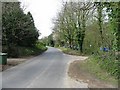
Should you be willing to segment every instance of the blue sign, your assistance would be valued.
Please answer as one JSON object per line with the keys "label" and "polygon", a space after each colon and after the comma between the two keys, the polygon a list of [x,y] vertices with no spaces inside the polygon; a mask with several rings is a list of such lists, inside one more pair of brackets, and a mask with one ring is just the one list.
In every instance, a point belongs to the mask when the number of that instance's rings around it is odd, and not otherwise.
{"label": "blue sign", "polygon": [[106,47],[102,48],[101,46],[100,49],[102,51],[108,52],[110,49]]}

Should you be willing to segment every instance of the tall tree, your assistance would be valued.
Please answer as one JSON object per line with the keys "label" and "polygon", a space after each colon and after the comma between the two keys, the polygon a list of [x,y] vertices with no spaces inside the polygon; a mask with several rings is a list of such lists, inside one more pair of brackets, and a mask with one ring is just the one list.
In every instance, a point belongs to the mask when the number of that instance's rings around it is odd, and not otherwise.
{"label": "tall tree", "polygon": [[[83,44],[85,35],[86,27],[86,23],[88,19],[89,15],[89,13],[90,13],[93,6],[93,4],[89,2],[85,3],[86,2],[66,2],[63,6],[62,12],[60,13],[56,24],[57,24],[59,25],[55,25],[59,27],[59,31],[61,32],[60,34],[64,37],[65,43],[69,45],[69,48],[74,49],[77,47],[79,47],[80,52],[83,52]],[[58,30],[57,28],[56,30]]]}
{"label": "tall tree", "polygon": [[101,47],[105,47],[103,45],[104,41],[103,32],[103,13],[102,15],[103,11],[103,2],[95,2],[95,5],[97,9],[97,13],[98,15],[97,16],[99,28],[99,30],[101,38]]}
{"label": "tall tree", "polygon": [[2,19],[3,23],[2,21],[3,33],[3,40],[2,38],[3,43],[1,43],[5,46],[7,46],[8,55],[11,54],[12,50],[13,52],[13,48],[15,48],[17,52],[17,46],[34,46],[35,43],[38,38],[39,34],[37,29],[35,28],[34,21],[31,14],[30,13],[29,11],[28,14],[24,14],[23,10],[20,7],[20,3],[18,2],[5,2],[7,3],[3,3],[3,14],[2,12],[3,16]]}

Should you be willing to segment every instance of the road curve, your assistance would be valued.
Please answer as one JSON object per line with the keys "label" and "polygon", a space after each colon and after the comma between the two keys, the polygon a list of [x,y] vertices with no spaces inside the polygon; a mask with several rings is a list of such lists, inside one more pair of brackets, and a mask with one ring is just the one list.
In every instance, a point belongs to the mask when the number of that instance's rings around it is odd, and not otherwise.
{"label": "road curve", "polygon": [[67,74],[68,66],[71,61],[74,61],[72,60],[77,58],[67,55],[63,53],[59,50],[55,48],[49,47],[47,51],[41,55],[35,57],[28,60],[24,63],[14,67],[10,69],[3,72],[2,75],[2,88],[87,88],[87,84],[82,82],[80,83],[73,80],[68,77]]}

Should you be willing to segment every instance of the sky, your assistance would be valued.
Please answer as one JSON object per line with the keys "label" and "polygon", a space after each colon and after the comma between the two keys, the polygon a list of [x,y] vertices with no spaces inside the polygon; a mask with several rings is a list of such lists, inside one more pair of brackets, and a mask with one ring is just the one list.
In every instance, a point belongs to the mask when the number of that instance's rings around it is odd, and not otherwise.
{"label": "sky", "polygon": [[59,12],[62,7],[62,0],[19,0],[21,3],[22,8],[26,9],[24,11],[25,13],[29,11],[30,11],[34,19],[35,25],[37,29],[38,29],[41,34],[42,35],[38,38],[41,38],[47,36],[51,34],[53,25],[52,20],[52,19],[56,17],[58,12]]}

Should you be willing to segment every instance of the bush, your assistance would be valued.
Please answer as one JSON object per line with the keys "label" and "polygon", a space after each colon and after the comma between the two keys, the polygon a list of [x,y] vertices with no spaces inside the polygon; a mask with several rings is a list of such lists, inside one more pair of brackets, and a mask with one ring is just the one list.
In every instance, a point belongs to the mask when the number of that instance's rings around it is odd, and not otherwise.
{"label": "bush", "polygon": [[11,46],[11,47],[10,51],[8,51],[6,46],[3,47],[3,52],[4,52],[8,53],[8,57],[16,58],[21,57],[33,55],[38,55],[45,51],[46,49],[47,51],[47,47],[43,44],[44,43],[38,42],[37,43],[35,46],[31,47],[15,46],[17,47]]}
{"label": "bush", "polygon": [[94,55],[94,59],[92,60],[94,60],[99,64],[101,68],[105,70],[110,74],[116,77],[116,79],[119,79],[119,74],[120,72],[119,67],[120,63],[116,58],[115,54],[112,52],[100,52],[96,55]]}

